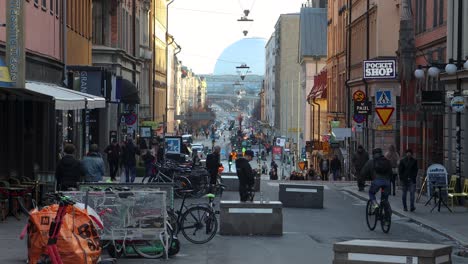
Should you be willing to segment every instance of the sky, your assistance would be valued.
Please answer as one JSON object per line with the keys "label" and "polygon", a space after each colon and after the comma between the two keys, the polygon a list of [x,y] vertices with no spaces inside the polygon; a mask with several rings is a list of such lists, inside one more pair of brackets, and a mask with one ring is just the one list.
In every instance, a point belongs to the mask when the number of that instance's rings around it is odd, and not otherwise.
{"label": "sky", "polygon": [[[190,68],[197,74],[209,74],[213,72],[217,59],[226,47],[244,37],[242,31],[247,28],[249,31],[248,37],[256,37],[268,40],[273,32],[276,23],[280,14],[291,13],[298,13],[302,4],[307,0],[175,0],[169,7],[169,33],[174,36],[176,42],[180,45],[182,49],[178,56],[184,65]],[[243,9],[250,9],[249,19],[253,19],[253,22],[239,22],[236,20],[243,16]],[[265,55],[264,52],[258,55],[258,60],[264,60]]]}

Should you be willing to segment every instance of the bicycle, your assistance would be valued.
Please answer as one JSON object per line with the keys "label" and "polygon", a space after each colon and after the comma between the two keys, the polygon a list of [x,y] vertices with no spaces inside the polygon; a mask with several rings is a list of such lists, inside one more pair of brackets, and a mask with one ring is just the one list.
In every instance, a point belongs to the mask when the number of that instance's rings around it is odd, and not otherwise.
{"label": "bicycle", "polygon": [[[217,211],[215,211],[215,206],[214,202],[215,194],[208,194],[204,196],[208,198],[208,203],[204,204],[198,204],[190,207],[185,205],[186,197],[195,191],[189,189],[180,191],[183,195],[183,199],[179,210],[177,211],[171,210],[173,209],[168,210],[171,226],[175,226],[175,236],[177,236],[181,231],[183,235],[189,242],[196,244],[203,244],[209,242],[216,234],[218,228],[218,224],[216,216]],[[198,239],[197,235],[203,236]]]}
{"label": "bicycle", "polygon": [[392,210],[390,204],[388,200],[388,196],[384,194],[384,188],[381,188],[381,200],[377,208],[373,209],[373,201],[369,199],[367,203],[366,210],[366,219],[367,225],[370,230],[374,230],[376,227],[378,221],[382,222],[381,223],[381,228],[384,233],[388,233],[390,231]]}

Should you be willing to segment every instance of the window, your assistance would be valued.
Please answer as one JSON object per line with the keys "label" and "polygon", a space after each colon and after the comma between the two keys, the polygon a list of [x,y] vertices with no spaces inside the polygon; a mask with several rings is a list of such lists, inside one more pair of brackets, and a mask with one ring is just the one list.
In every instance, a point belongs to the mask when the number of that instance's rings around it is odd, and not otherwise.
{"label": "window", "polygon": [[50,12],[53,16],[54,14],[54,2],[53,4],[54,0],[50,0],[49,4],[50,10]]}
{"label": "window", "polygon": [[439,0],[439,25],[443,25],[444,21],[444,0]]}
{"label": "window", "polygon": [[438,2],[438,0],[433,0],[433,28],[437,27],[438,23],[438,14],[439,14],[437,6]]}
{"label": "window", "polygon": [[34,3],[37,8],[39,4],[39,0],[34,0]]}
{"label": "window", "polygon": [[55,0],[55,4],[56,8],[55,9],[55,13],[58,18],[59,14],[59,0]]}
{"label": "window", "polygon": [[42,0],[42,8],[43,10],[47,10],[47,0]]}

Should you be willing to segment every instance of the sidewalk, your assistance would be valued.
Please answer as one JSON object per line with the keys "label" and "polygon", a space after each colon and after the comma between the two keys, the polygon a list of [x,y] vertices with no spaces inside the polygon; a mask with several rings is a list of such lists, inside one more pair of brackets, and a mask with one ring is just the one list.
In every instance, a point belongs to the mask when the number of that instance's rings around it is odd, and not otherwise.
{"label": "sidewalk", "polygon": [[[403,210],[402,199],[402,194],[401,190],[397,188],[396,196],[390,196],[389,200],[394,213],[408,218],[420,224],[425,227],[433,230],[455,241],[464,247],[468,247],[468,207],[456,206],[453,207],[453,213],[449,212],[447,208],[442,205],[440,213],[436,207],[431,214],[434,203],[432,202],[426,206],[425,205],[429,197],[423,195],[418,203],[415,201],[416,210],[413,212]],[[365,192],[359,192],[356,185],[343,187],[345,188],[342,189],[364,200],[368,200],[368,185]],[[409,205],[409,193],[408,195],[408,207]]]}

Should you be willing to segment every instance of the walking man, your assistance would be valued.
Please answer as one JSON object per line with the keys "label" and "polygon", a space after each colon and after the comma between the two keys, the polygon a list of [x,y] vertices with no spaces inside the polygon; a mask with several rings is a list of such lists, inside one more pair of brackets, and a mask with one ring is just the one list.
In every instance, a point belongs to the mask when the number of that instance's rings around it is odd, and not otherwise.
{"label": "walking man", "polygon": [[90,147],[89,152],[83,159],[82,161],[83,167],[85,171],[85,181],[88,182],[98,182],[103,180],[103,177],[105,173],[105,168],[104,162],[100,153],[99,154],[99,149],[97,144],[92,144]]}
{"label": "walking man", "polygon": [[322,179],[322,181],[328,181],[329,164],[329,160],[325,157],[323,157],[320,161],[320,168]]}
{"label": "walking man", "polygon": [[107,155],[107,159],[109,166],[109,171],[111,179],[111,181],[115,181],[118,169],[120,154],[121,156],[121,149],[119,145],[117,144],[117,140],[113,139],[112,143],[108,146],[106,147],[104,151]]}
{"label": "walking man", "polygon": [[219,145],[215,146],[213,152],[208,155],[206,159],[206,167],[209,173],[210,177],[210,190],[216,185],[218,174],[218,170],[220,166],[222,166],[220,162],[220,151],[221,149]]}
{"label": "walking man", "polygon": [[57,166],[55,175],[57,184],[57,190],[66,191],[70,188],[77,188],[77,183],[84,180],[85,172],[81,162],[74,158],[75,146],[71,144],[66,144],[64,147],[65,154],[59,162]]}
{"label": "walking man", "polygon": [[336,181],[340,180],[341,164],[340,160],[339,160],[337,155],[334,155],[334,157],[331,162],[330,165],[331,171],[333,174],[334,181]]}
{"label": "walking man", "polygon": [[412,150],[408,149],[406,152],[406,157],[401,160],[399,166],[399,175],[402,186],[402,193],[403,191],[402,199],[404,210],[407,211],[407,192],[410,191],[410,209],[412,212],[416,209],[414,204],[415,196],[416,181],[418,172],[418,167],[416,159],[413,156]]}
{"label": "walking man", "polygon": [[134,144],[132,139],[130,138],[129,137],[126,144],[123,148],[122,155],[122,162],[124,166],[125,170],[126,180],[127,183],[133,183],[135,179],[136,175],[136,155],[140,154],[138,149],[137,148]]}
{"label": "walking man", "polygon": [[398,173],[398,163],[400,159],[400,157],[396,150],[395,146],[394,145],[390,145],[388,151],[385,155],[386,158],[391,162],[392,166],[391,188],[391,190],[392,194],[393,192],[393,196],[397,195],[396,194],[396,180]]}
{"label": "walking man", "polygon": [[352,162],[354,169],[354,175],[356,176],[357,180],[358,190],[360,191],[364,191],[365,184],[365,180],[361,176],[360,178],[361,171],[364,166],[369,159],[369,155],[364,149],[362,145],[359,145],[357,151],[353,156],[352,158]]}

